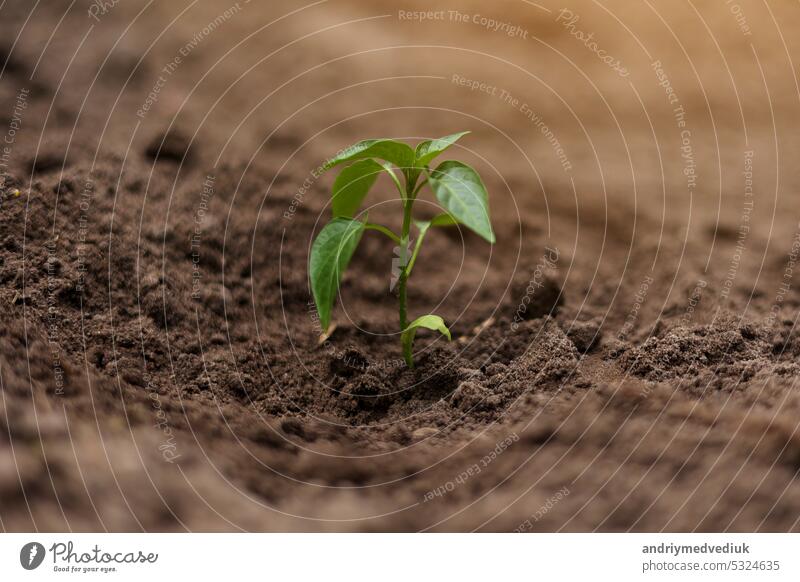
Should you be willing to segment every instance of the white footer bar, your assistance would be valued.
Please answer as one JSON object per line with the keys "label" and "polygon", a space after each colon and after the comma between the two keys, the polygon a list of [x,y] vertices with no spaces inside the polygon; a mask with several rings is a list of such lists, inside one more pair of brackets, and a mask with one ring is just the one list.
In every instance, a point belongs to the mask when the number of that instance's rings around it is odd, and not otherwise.
{"label": "white footer bar", "polygon": [[322,580],[326,582],[455,580],[459,582],[496,579],[565,580],[592,579],[626,580],[800,580],[798,558],[800,539],[796,534],[6,534],[0,535],[0,580],[98,579],[119,581],[151,579],[164,581],[170,576],[202,576],[203,581],[225,576],[225,580],[249,580],[257,576],[269,580]]}

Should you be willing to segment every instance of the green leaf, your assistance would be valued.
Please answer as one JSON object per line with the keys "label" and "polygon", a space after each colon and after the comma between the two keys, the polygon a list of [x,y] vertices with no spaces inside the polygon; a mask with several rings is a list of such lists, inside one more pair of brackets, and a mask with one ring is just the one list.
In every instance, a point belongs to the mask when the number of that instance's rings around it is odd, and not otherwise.
{"label": "green leaf", "polygon": [[353,217],[357,212],[364,198],[375,182],[380,172],[384,170],[384,166],[371,159],[365,159],[354,163],[343,170],[337,177],[334,183],[332,193],[332,207],[333,217]]}
{"label": "green leaf", "polygon": [[451,334],[444,321],[440,316],[429,314],[420,317],[413,321],[401,334],[401,340],[405,360],[409,367],[413,367],[412,347],[418,328],[424,328],[439,332],[451,341]]}
{"label": "green leaf", "polygon": [[402,185],[400,181],[395,173],[391,164],[387,162],[379,162],[385,172],[389,175],[396,187],[402,199],[405,195],[405,190]]}
{"label": "green leaf", "polygon": [[491,243],[496,241],[489,217],[488,194],[484,185],[476,171],[467,165],[456,161],[445,161],[430,173],[428,180],[437,198],[447,212],[460,223],[466,226]]}
{"label": "green leaf", "polygon": [[369,158],[377,158],[389,162],[402,169],[414,166],[414,152],[408,144],[388,139],[376,139],[362,141],[343,150],[336,156],[325,163],[326,170],[345,162]]}
{"label": "green leaf", "polygon": [[432,140],[427,140],[422,142],[417,145],[415,153],[415,165],[423,167],[430,163],[433,159],[442,153],[448,148],[462,137],[471,132],[467,131]]}
{"label": "green leaf", "polygon": [[312,246],[309,262],[309,270],[313,296],[318,312],[323,331],[327,330],[330,324],[332,308],[336,297],[343,272],[347,267],[357,247],[365,228],[364,223],[348,218],[335,218],[324,227],[317,237]]}

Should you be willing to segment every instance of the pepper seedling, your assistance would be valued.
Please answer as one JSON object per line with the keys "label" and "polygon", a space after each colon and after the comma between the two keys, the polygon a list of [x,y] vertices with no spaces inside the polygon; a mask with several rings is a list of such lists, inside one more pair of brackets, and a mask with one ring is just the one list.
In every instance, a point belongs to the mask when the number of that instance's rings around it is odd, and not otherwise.
{"label": "pepper seedling", "polygon": [[[402,142],[389,139],[364,140],[343,150],[324,165],[325,170],[347,164],[334,181],[332,192],[332,218],[319,233],[312,246],[309,262],[309,272],[313,296],[323,330],[328,330],[334,304],[342,277],[365,231],[370,230],[381,233],[398,245],[400,256],[397,288],[402,350],[407,366],[413,367],[412,347],[417,331],[422,328],[438,331],[450,340],[450,331],[441,317],[433,314],[423,315],[408,323],[407,284],[418,257],[423,240],[430,228],[462,224],[492,244],[496,241],[489,217],[488,193],[478,173],[468,165],[458,161],[446,161],[431,170],[430,163],[469,131],[436,139],[423,141],[413,148]],[[369,222],[367,216],[359,213],[361,204],[381,173],[387,174],[398,190],[403,209],[402,228],[399,235],[386,226]],[[444,212],[427,221],[413,220],[413,206],[425,184],[430,187]],[[418,230],[412,247],[412,224]]]}

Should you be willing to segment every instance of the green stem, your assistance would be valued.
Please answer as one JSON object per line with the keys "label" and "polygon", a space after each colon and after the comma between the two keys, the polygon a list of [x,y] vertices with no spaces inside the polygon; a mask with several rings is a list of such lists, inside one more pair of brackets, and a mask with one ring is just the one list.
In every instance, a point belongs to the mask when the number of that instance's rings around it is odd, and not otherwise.
{"label": "green stem", "polygon": [[374,230],[380,232],[384,234],[391,239],[396,243],[401,244],[401,239],[396,234],[386,227],[378,224],[372,223],[365,223],[365,230]]}
{"label": "green stem", "polygon": [[409,368],[413,368],[413,346],[412,344],[413,340],[408,341],[404,338],[401,339],[402,345],[403,356],[406,363]]}
{"label": "green stem", "polygon": [[429,181],[425,177],[413,191],[412,198],[414,198],[415,199],[417,195],[424,185]]}
{"label": "green stem", "polygon": [[407,182],[406,189],[407,196],[404,202],[404,213],[402,230],[400,240],[400,255],[402,268],[399,279],[398,288],[400,321],[401,331],[404,331],[408,327],[407,304],[408,258],[408,249],[412,217],[413,195],[415,183]]}
{"label": "green stem", "polygon": [[407,276],[410,276],[420,250],[422,242],[428,229],[420,230],[420,233],[416,241],[414,250],[411,257],[406,270]]}

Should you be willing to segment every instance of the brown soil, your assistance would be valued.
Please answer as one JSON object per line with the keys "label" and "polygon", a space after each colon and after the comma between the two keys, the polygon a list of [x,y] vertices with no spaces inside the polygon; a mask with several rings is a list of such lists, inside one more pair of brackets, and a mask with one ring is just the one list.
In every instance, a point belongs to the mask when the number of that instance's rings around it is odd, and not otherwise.
{"label": "brown soil", "polygon": [[[127,2],[100,9],[87,2],[0,3],[0,129],[10,141],[0,170],[0,524],[4,530],[224,530],[315,531],[800,530],[800,424],[796,262],[800,245],[797,201],[799,16],[797,6],[742,3],[740,19],[725,5],[611,2],[574,4],[571,29],[556,5],[513,2],[501,10],[475,1],[458,2],[468,21],[420,21],[402,19],[394,3]],[[412,313],[441,313],[454,332],[452,343],[421,332],[413,371],[401,363],[395,297],[389,290],[393,246],[375,233],[366,234],[342,285],[334,333],[321,345],[306,274],[309,244],[327,218],[331,177],[311,174],[327,156],[362,138],[390,136],[414,141],[466,129],[474,133],[449,153],[478,167],[490,191],[496,246],[460,229],[430,233],[409,288]],[[381,181],[369,199],[371,220],[397,226],[398,208],[388,184]],[[630,72],[621,77],[576,36],[583,30]],[[516,36],[484,28],[475,13],[522,27]],[[453,76],[487,83],[483,92],[453,83]],[[429,4],[409,1],[402,10],[428,9]],[[429,195],[420,214],[436,211]]]}

